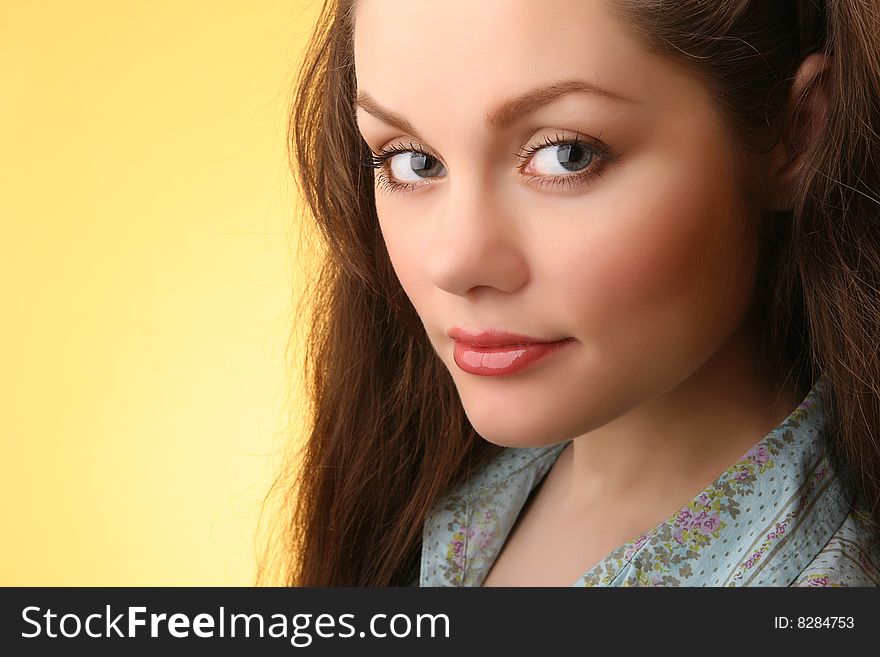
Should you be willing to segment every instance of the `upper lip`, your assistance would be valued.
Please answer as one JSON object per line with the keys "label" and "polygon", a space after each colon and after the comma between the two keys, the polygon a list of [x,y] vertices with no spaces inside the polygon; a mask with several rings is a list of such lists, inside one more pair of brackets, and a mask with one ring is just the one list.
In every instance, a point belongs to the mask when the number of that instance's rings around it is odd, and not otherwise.
{"label": "upper lip", "polygon": [[446,334],[453,340],[480,347],[514,346],[530,344],[551,343],[560,341],[560,339],[548,339],[531,337],[507,331],[491,329],[476,333],[470,333],[455,326]]}

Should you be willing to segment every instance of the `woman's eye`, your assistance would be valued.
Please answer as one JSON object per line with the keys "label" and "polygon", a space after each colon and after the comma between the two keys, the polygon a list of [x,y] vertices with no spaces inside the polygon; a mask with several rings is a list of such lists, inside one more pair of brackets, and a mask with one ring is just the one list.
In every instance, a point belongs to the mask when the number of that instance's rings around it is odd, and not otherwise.
{"label": "woman's eye", "polygon": [[404,182],[415,182],[438,175],[444,168],[440,161],[432,156],[421,152],[406,151],[396,154],[389,158],[389,167],[394,178]]}
{"label": "woman's eye", "polygon": [[[547,137],[540,143],[526,147],[515,155],[522,161],[518,167],[522,173],[527,174],[530,183],[546,189],[573,188],[576,184],[587,183],[602,174],[608,164],[613,163],[616,158],[604,143],[600,146],[581,140],[579,136],[574,138],[566,138],[557,134],[552,138]],[[377,170],[376,182],[389,192],[406,192],[429,186],[429,179],[442,177],[446,169],[439,159],[427,153],[411,142],[408,147],[398,146],[382,150],[379,155],[372,154],[363,164]]]}
{"label": "woman's eye", "polygon": [[586,144],[578,143],[564,143],[562,144],[553,144],[537,149],[530,159],[528,166],[531,171],[543,175],[562,175],[581,172],[590,165],[594,157],[594,151],[592,147]]}

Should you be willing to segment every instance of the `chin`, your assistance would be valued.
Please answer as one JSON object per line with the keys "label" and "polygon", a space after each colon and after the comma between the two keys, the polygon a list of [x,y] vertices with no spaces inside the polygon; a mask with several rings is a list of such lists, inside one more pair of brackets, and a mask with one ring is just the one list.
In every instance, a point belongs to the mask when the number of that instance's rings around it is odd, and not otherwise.
{"label": "chin", "polygon": [[529,448],[550,446],[565,441],[576,435],[581,422],[571,413],[571,409],[559,404],[560,391],[534,380],[505,381],[456,379],[459,396],[464,411],[472,427],[484,439],[491,443],[505,447]]}
{"label": "chin", "polygon": [[525,448],[544,447],[554,445],[568,439],[569,435],[562,435],[556,436],[545,424],[540,426],[539,417],[525,418],[518,414],[509,414],[503,417],[486,413],[484,408],[480,413],[471,411],[465,405],[465,412],[471,424],[477,433],[486,441],[504,447]]}

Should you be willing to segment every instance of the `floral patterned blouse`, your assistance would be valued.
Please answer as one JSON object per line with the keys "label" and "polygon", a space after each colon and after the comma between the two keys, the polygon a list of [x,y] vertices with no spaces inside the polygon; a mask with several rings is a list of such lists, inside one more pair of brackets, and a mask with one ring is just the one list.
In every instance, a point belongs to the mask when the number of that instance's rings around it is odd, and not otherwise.
{"label": "floral patterned blouse", "polygon": [[[866,514],[852,507],[852,497],[825,454],[822,446],[827,417],[819,396],[826,381],[820,377],[800,406],[686,505],[657,526],[614,550],[575,581],[574,586],[880,586],[880,537],[869,529]],[[569,441],[551,447],[506,449],[467,482],[449,493],[431,509],[424,526],[419,578],[411,585],[468,587],[481,586],[530,494]]]}

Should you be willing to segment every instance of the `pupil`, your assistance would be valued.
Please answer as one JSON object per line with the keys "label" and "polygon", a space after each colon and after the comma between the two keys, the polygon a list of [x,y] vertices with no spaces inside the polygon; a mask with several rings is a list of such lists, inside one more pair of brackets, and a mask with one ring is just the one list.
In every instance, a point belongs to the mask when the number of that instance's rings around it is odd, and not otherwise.
{"label": "pupil", "polygon": [[557,152],[557,159],[562,166],[571,171],[577,171],[589,164],[592,158],[592,151],[583,147],[579,144],[568,144],[560,146]]}
{"label": "pupil", "polygon": [[439,161],[427,154],[416,153],[412,153],[410,163],[411,169],[416,173],[423,177],[428,177],[428,175],[438,167]]}

